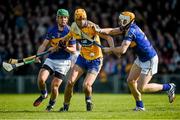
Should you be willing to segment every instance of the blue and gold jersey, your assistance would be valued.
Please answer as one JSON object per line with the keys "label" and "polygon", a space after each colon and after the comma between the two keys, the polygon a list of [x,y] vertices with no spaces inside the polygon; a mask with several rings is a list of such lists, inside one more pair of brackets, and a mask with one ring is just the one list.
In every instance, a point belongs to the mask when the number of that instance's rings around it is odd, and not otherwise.
{"label": "blue and gold jersey", "polygon": [[156,51],[155,50],[148,39],[147,38],[143,31],[134,23],[132,24],[131,24],[129,29],[126,33],[124,39],[125,40],[131,41],[130,47],[134,49],[135,51],[135,52],[140,60],[140,61],[144,62],[149,60],[156,55],[157,55]]}
{"label": "blue and gold jersey", "polygon": [[[49,54],[48,58],[53,59],[71,59],[71,54],[65,50],[65,49],[67,45],[69,46],[77,43],[76,42],[75,40],[71,40],[67,43],[59,42],[59,44],[58,44],[61,49],[60,49],[56,52],[54,52],[50,54]],[[70,28],[69,26],[65,26],[63,30],[64,31],[59,31],[58,27],[56,24],[53,28],[48,31],[46,36],[45,39],[50,40],[57,38],[60,38],[65,36],[69,33],[70,29]]]}

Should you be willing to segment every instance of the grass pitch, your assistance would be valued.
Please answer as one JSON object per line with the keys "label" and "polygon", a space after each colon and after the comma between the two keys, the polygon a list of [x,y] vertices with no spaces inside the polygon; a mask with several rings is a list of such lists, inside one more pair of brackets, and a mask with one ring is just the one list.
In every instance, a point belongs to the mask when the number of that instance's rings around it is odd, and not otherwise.
{"label": "grass pitch", "polygon": [[39,95],[37,94],[0,94],[0,119],[24,119],[22,120],[29,119],[180,119],[180,95],[176,95],[176,100],[173,104],[168,103],[168,99],[166,94],[145,94],[143,97],[144,103],[146,108],[146,112],[135,112],[131,109],[135,107],[135,102],[130,94],[94,94],[93,97],[94,108],[92,112],[86,112],[85,108],[84,95],[85,94],[75,94],[73,95],[69,112],[65,112],[63,113],[57,112],[62,105],[63,99],[63,95],[60,95],[55,106],[53,111],[51,112],[45,112],[45,109],[49,99],[47,99],[38,107],[33,107],[32,105],[34,101]]}

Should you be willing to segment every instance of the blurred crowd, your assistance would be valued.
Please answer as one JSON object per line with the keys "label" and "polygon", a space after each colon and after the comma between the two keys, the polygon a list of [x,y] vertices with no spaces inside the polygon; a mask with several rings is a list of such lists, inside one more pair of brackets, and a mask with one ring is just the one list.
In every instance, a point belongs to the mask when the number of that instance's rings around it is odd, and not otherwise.
{"label": "blurred crowd", "polygon": [[[50,28],[55,24],[56,12],[59,8],[64,8],[70,11],[70,15],[69,25],[73,22],[73,18],[74,10],[78,7],[84,8],[87,11],[88,19],[99,25],[101,27],[117,27],[117,20],[118,16],[121,11],[128,10],[134,12],[136,16],[136,22],[142,29],[150,40],[153,45],[158,52],[159,60],[159,74],[174,73],[180,73],[180,20],[178,17],[177,9],[179,0],[151,0],[149,1],[131,0],[66,0],[6,0],[0,1],[0,63],[5,60],[7,60],[10,58],[20,58],[29,56],[35,54],[39,46],[43,42],[43,37]],[[131,49],[129,49],[128,52],[119,59],[113,55],[105,55],[103,68],[101,71],[100,76],[101,78],[116,74],[120,75],[120,77],[125,76],[129,71],[133,62],[136,57]],[[10,74],[23,75],[36,74],[40,66],[39,64],[32,64],[16,70]],[[116,46],[120,45],[122,40],[122,36],[115,36],[114,39]],[[102,45],[107,45],[106,41],[102,39]],[[6,75],[7,73],[3,71],[0,74],[2,76]]]}

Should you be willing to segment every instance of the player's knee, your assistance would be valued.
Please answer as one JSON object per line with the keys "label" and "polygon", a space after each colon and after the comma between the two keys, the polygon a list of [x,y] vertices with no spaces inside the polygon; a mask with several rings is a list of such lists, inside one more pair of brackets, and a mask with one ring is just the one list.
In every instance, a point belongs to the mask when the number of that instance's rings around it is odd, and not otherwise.
{"label": "player's knee", "polygon": [[47,77],[41,74],[38,76],[38,80],[42,82],[45,82],[47,78]]}
{"label": "player's knee", "polygon": [[46,78],[43,76],[39,76],[38,79],[39,83],[43,84],[44,82],[45,84]]}
{"label": "player's knee", "polygon": [[52,86],[51,87],[52,91],[58,91],[60,85],[62,81],[62,80],[58,78],[54,78],[52,82]]}
{"label": "player's knee", "polygon": [[91,87],[91,84],[87,83],[84,83],[83,85],[83,89],[85,90],[89,90],[87,89]]}
{"label": "player's knee", "polygon": [[128,78],[127,81],[127,83],[131,85],[131,84],[135,84],[136,82],[136,80]]}
{"label": "player's knee", "polygon": [[54,90],[58,90],[59,89],[59,85],[60,84],[56,83],[52,85],[52,89]]}
{"label": "player's knee", "polygon": [[52,85],[52,92],[57,92],[59,88],[59,86],[58,85],[54,85],[53,87]]}
{"label": "player's knee", "polygon": [[73,87],[75,83],[73,81],[69,80],[67,83],[67,87]]}

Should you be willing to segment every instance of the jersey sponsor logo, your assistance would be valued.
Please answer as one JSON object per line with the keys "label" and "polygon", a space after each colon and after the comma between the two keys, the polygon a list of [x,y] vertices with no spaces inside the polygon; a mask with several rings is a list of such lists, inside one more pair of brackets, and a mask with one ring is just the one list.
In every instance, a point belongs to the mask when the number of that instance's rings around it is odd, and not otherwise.
{"label": "jersey sponsor logo", "polygon": [[83,39],[79,40],[79,43],[84,47],[92,46],[94,44],[92,42],[86,39]]}

